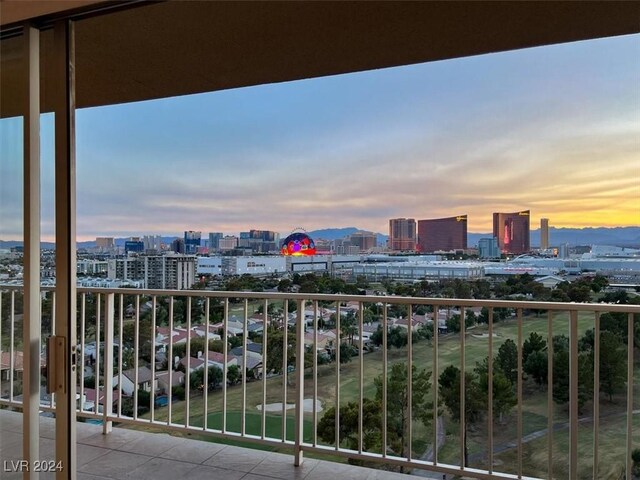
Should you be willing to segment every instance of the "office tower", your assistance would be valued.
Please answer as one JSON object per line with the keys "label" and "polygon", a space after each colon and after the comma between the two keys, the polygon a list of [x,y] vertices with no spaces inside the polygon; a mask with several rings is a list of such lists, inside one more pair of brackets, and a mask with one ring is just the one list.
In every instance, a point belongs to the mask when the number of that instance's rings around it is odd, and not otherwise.
{"label": "office tower", "polygon": [[500,251],[496,237],[491,238],[481,238],[478,243],[479,258],[500,258]]}
{"label": "office tower", "polygon": [[184,246],[186,254],[196,254],[201,244],[201,232],[197,231],[184,231]]}
{"label": "office tower", "polygon": [[317,253],[331,253],[331,251],[335,251],[333,247],[332,241],[323,239],[316,239],[314,240],[316,247]]}
{"label": "office tower", "polygon": [[413,251],[416,247],[416,224],[415,219],[408,218],[389,219],[389,249],[393,251]]}
{"label": "office tower", "polygon": [[252,229],[247,232],[240,232],[237,246],[241,248],[250,248],[253,252],[260,253],[278,252],[280,248],[280,237],[279,233],[273,231]]}
{"label": "office tower", "polygon": [[362,251],[359,245],[354,245],[351,240],[349,236],[345,238],[333,240],[333,253],[340,255],[346,255],[357,254]]}
{"label": "office tower", "polygon": [[153,250],[160,251],[162,243],[162,237],[159,235],[144,235],[143,238],[144,247],[145,251],[148,250]]}
{"label": "office tower", "polygon": [[219,240],[219,249],[220,251],[224,251],[233,250],[238,247],[238,237],[234,236],[225,236]]}
{"label": "office tower", "polygon": [[[280,237],[277,232],[264,230],[255,230],[253,229],[248,232],[247,245],[242,245],[242,239],[241,242],[241,246],[247,246],[251,248],[255,252],[261,253],[276,252],[280,250]],[[244,231],[241,235],[241,240],[243,235]]]}
{"label": "office tower", "polygon": [[114,238],[112,237],[97,237],[96,240],[96,247],[102,250],[110,250],[114,248],[115,246]]}
{"label": "office tower", "polygon": [[250,244],[250,232],[240,232],[238,238],[237,247],[244,248],[249,248]]}
{"label": "office tower", "polygon": [[449,251],[454,250],[463,250],[467,248],[467,215],[461,215],[454,217],[423,220],[418,220],[418,249],[422,252]]}
{"label": "office tower", "polygon": [[377,241],[376,234],[372,232],[366,231],[357,231],[347,237],[351,244],[351,246],[354,246],[358,248],[358,252],[363,252],[368,251],[374,249],[377,245]]}
{"label": "office tower", "polygon": [[493,236],[497,239],[500,250],[504,253],[511,254],[522,254],[530,251],[530,210],[510,213],[493,213]]}
{"label": "office tower", "polygon": [[558,252],[558,258],[564,259],[569,258],[569,247],[567,243],[566,243],[559,245]]}
{"label": "office tower", "polygon": [[549,218],[541,218],[540,239],[540,249],[545,250],[549,248]]}
{"label": "office tower", "polygon": [[144,242],[138,237],[131,237],[129,240],[125,241],[125,254],[134,253],[139,253],[144,252]]}
{"label": "office tower", "polygon": [[172,242],[171,247],[171,251],[172,251],[176,253],[183,254],[185,253],[185,244],[184,240],[180,238],[177,238]]}
{"label": "office tower", "polygon": [[217,252],[219,249],[219,240],[223,238],[223,233],[219,232],[211,232],[213,233],[209,233],[209,241],[208,245],[210,254],[212,252]]}

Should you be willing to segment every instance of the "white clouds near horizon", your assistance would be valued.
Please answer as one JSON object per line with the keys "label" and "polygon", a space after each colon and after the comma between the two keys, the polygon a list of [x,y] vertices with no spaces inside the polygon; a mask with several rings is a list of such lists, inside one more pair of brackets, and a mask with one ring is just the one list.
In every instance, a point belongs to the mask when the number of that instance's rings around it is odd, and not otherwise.
{"label": "white clouds near horizon", "polygon": [[[78,236],[88,239],[96,236],[178,232],[189,229],[230,233],[255,227],[286,232],[299,225],[309,230],[350,225],[386,233],[389,217],[433,218],[468,213],[470,231],[489,231],[492,212],[532,209],[532,223],[545,216],[556,226],[640,226],[640,36],[635,35],[337,76],[78,111]],[[0,215],[8,229],[11,205],[8,199]]]}

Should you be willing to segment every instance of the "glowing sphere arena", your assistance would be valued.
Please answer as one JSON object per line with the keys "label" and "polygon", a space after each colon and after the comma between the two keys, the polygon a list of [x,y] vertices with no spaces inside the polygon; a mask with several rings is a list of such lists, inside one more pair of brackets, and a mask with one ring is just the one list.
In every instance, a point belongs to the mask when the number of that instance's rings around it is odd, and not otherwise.
{"label": "glowing sphere arena", "polygon": [[285,238],[282,245],[281,252],[284,255],[302,256],[303,255],[316,255],[316,249],[314,241],[306,233],[296,232]]}

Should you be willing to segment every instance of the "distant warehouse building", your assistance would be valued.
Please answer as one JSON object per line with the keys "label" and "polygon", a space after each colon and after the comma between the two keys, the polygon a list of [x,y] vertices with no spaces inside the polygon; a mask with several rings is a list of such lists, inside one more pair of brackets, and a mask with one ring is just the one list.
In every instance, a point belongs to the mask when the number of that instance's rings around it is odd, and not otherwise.
{"label": "distant warehouse building", "polygon": [[335,273],[347,270],[360,263],[363,258],[359,255],[320,255],[298,256],[259,256],[237,256],[197,257],[197,275],[241,275],[246,274],[260,276],[280,275],[286,273]]}
{"label": "distant warehouse building", "polygon": [[197,259],[197,275],[222,275],[222,257],[218,256],[207,257],[203,256],[199,256]]}
{"label": "distant warehouse building", "polygon": [[303,257],[286,257],[287,265],[287,270],[294,273],[311,273],[316,272],[320,273],[324,272],[335,273],[340,270],[350,269],[352,267],[359,264],[362,260],[361,255],[315,255]]}
{"label": "distant warehouse building", "polygon": [[516,275],[526,273],[535,276],[557,275],[562,272],[570,274],[578,274],[589,272],[606,276],[623,278],[630,277],[640,278],[640,259],[634,258],[596,258],[586,257],[569,259],[526,256],[520,256],[509,262],[498,264],[486,264],[486,276],[499,276]]}
{"label": "distant warehouse building", "polygon": [[222,274],[227,275],[240,275],[247,274],[259,276],[277,274],[282,274],[286,272],[286,258],[282,256],[226,256],[222,258]]}
{"label": "distant warehouse building", "polygon": [[484,265],[476,262],[457,262],[438,261],[434,262],[400,262],[360,264],[353,267],[353,276],[364,276],[369,280],[376,281],[388,278],[399,280],[411,280],[430,279],[434,280],[447,279],[473,280],[482,278],[484,275]]}

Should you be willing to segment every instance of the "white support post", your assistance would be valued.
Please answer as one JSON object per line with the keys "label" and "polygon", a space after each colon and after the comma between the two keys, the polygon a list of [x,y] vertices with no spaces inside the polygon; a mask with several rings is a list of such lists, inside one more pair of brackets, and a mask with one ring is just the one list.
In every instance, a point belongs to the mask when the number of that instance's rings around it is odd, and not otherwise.
{"label": "white support post", "polygon": [[[41,333],[40,266],[40,113],[39,29],[27,24],[23,32],[26,88],[24,127],[24,207],[24,264],[23,351],[23,460],[32,465],[39,460],[39,413],[40,391],[40,337]],[[40,476],[37,471],[24,472],[24,478],[37,480]]]}
{"label": "white support post", "polygon": [[56,320],[55,335],[63,339],[64,350],[61,364],[48,367],[55,368],[63,383],[56,393],[56,462],[62,464],[62,469],[56,473],[56,480],[73,480],[77,479],[76,464],[76,367],[75,363],[76,349],[76,179],[75,152],[75,58],[74,23],[68,19],[56,22],[54,29],[54,52],[53,99],[55,118],[55,212],[56,256]]}

